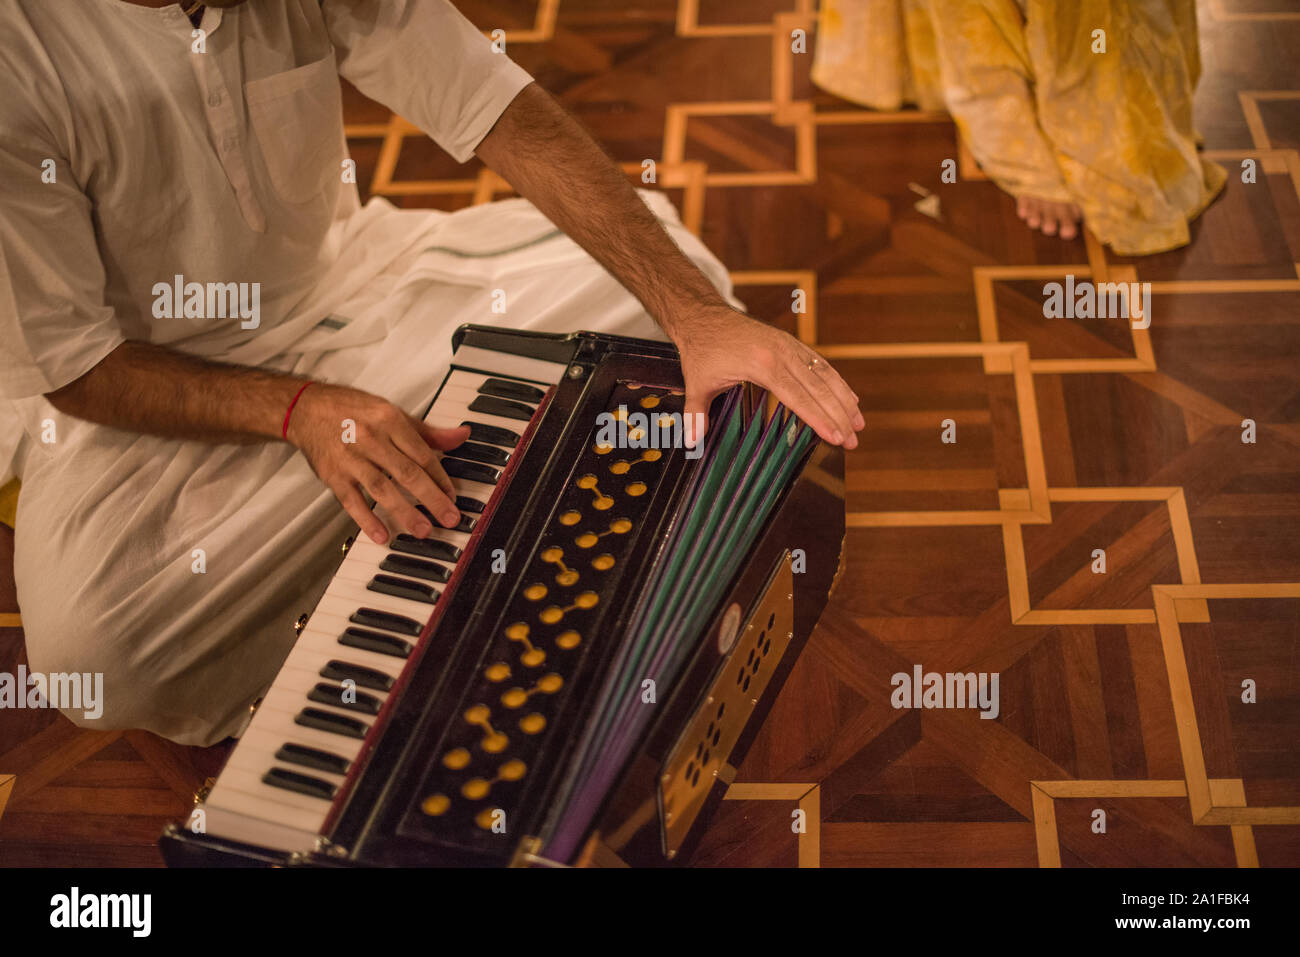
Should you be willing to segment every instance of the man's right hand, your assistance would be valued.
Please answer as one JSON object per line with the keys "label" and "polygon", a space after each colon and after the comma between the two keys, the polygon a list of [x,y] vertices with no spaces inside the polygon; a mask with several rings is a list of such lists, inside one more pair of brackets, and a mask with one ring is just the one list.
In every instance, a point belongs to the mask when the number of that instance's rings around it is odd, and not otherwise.
{"label": "man's right hand", "polygon": [[434,450],[452,450],[468,438],[469,428],[437,429],[427,426],[387,400],[359,390],[315,382],[302,393],[290,417],[287,439],[302,452],[320,479],[329,487],[345,510],[375,543],[386,544],[390,532],[368,506],[363,491],[384,507],[399,529],[423,539],[433,530],[426,517],[401,494],[404,489],[445,527],[456,526],[460,517],[454,502],[456,493]]}

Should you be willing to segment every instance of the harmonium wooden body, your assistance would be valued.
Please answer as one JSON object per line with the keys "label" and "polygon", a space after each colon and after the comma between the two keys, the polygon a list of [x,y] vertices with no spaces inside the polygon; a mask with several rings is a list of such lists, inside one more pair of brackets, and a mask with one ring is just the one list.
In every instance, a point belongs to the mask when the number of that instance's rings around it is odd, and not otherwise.
{"label": "harmonium wooden body", "polygon": [[682,864],[690,855],[825,606],[840,566],[844,527],[843,454],[754,386],[738,386],[714,401],[705,440],[689,448],[682,440],[683,384],[677,352],[667,343],[588,333],[549,335],[464,325],[454,335],[455,358],[425,420],[441,428],[470,423],[470,439],[442,460],[456,488],[462,523],[422,539],[396,534],[385,547],[358,536],[314,611],[300,620],[298,641],[223,768],[188,820],[169,826],[159,842],[169,865],[429,866]]}

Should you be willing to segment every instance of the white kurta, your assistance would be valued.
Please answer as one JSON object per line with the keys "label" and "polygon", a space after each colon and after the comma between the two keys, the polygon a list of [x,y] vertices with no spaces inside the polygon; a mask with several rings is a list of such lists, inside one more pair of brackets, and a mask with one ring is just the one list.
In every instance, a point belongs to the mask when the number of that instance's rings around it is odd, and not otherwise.
{"label": "white kurta", "polygon": [[[293,643],[293,620],[313,606],[339,562],[338,546],[355,526],[288,444],[212,445],[125,433],[59,415],[42,396],[81,376],[125,339],[150,341],[209,358],[279,369],[375,391],[414,413],[427,406],[448,365],[451,331],[464,321],[552,331],[588,329],[652,336],[658,331],[639,305],[601,267],[521,199],[456,212],[398,211],[381,199],[359,208],[355,187],[340,176],[345,156],[338,74],[417,124],[457,159],[465,160],[528,78],[443,0],[293,0],[205,12],[203,52],[196,52],[191,26],[177,8],[151,9],[112,0],[14,0],[0,8],[0,82],[14,93],[0,100],[0,389],[24,431],[14,462],[23,482],[16,533],[15,575],[32,671],[104,673],[104,710],[97,721],[67,711],[77,723],[102,728],[143,727],[183,743],[208,744],[239,730]],[[153,286],[180,274],[189,282],[261,282],[261,315],[257,329],[241,328],[240,319],[155,319]],[[663,196],[645,196],[680,246],[728,293],[726,270],[681,224]],[[498,288],[507,295],[504,315],[491,309]]]}

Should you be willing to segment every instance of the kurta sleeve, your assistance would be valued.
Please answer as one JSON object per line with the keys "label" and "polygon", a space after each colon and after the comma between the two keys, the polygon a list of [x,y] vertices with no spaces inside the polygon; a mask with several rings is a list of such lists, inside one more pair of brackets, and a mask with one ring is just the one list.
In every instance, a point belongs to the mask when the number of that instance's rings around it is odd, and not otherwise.
{"label": "kurta sleeve", "polygon": [[91,202],[81,189],[64,157],[30,126],[6,111],[0,117],[0,241],[0,395],[13,400],[53,392],[88,372],[125,339],[112,309],[105,304],[105,272],[95,238]]}
{"label": "kurta sleeve", "polygon": [[381,103],[419,127],[459,162],[465,162],[515,96],[532,81],[531,76],[500,51],[446,0],[321,0],[330,39],[337,51],[339,73],[367,96]]}

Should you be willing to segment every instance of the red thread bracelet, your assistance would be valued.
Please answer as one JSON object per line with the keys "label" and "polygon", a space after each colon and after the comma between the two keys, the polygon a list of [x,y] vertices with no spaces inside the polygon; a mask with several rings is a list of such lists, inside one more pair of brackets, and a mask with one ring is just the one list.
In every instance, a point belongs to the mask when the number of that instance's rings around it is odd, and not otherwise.
{"label": "red thread bracelet", "polygon": [[309,381],[300,388],[295,395],[289,405],[284,418],[282,429],[282,438],[287,439],[287,432],[291,415],[302,394],[314,382]]}

